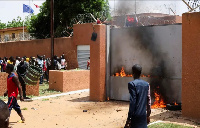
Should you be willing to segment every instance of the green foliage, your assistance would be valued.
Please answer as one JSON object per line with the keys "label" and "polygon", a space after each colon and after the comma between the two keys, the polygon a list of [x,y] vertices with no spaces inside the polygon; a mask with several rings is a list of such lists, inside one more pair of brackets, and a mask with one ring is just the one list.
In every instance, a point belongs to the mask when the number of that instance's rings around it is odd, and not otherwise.
{"label": "green foliage", "polygon": [[[93,14],[95,18],[104,16],[106,18],[102,18],[102,20],[104,20],[110,16],[110,14],[108,0],[63,0],[65,1],[58,0],[54,0],[54,25],[55,37],[58,37],[69,36],[72,29],[68,29],[73,26],[71,20],[77,16],[79,14],[84,14],[89,13]],[[43,4],[40,9],[40,13],[36,15],[31,17],[30,25],[28,26],[28,30],[31,35],[38,39],[45,38],[49,38],[50,36],[50,23],[51,8],[50,6],[51,2],[50,0],[46,0]]]}
{"label": "green foliage", "polygon": [[2,29],[7,28],[6,23],[2,23],[0,19],[0,29]]}
{"label": "green foliage", "polygon": [[155,123],[157,124],[153,124],[149,126],[147,127],[149,128],[192,128],[192,127],[180,125],[175,124],[171,123]]}
{"label": "green foliage", "polygon": [[[21,17],[19,16],[18,15],[17,19],[14,19],[10,22],[9,20],[7,24],[6,23],[2,23],[0,20],[0,29],[10,28],[15,27],[22,27],[23,25],[23,21]],[[24,26],[28,26],[30,21],[30,18],[27,16],[26,15],[24,22]]]}
{"label": "green foliage", "polygon": [[42,96],[51,95],[56,94],[60,94],[61,92],[60,91],[50,90],[49,89],[49,85],[44,83],[44,84],[39,86],[39,95]]}

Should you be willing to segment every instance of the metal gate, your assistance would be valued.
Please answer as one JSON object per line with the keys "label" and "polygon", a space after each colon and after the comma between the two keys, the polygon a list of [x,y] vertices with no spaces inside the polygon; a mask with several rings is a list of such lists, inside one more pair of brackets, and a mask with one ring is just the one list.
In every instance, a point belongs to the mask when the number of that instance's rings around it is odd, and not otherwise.
{"label": "metal gate", "polygon": [[77,53],[78,63],[78,67],[81,69],[87,69],[87,61],[89,60],[90,54],[90,45],[78,45],[77,48]]}
{"label": "metal gate", "polygon": [[182,24],[176,24],[174,25],[152,26],[135,27],[125,28],[119,28],[107,29],[108,36],[107,43],[107,81],[106,85],[107,89],[107,95],[110,99],[121,100],[129,100],[128,83],[134,79],[131,77],[125,77],[115,76],[115,73],[119,73],[123,66],[126,74],[131,74],[131,69],[134,64],[140,64],[143,68],[143,73],[141,74],[155,76],[150,78],[146,77],[140,78],[148,81],[151,85],[151,89],[152,97],[154,94],[153,92],[156,87],[155,86],[159,85],[162,93],[166,98],[169,103],[175,101],[181,103],[182,67]]}

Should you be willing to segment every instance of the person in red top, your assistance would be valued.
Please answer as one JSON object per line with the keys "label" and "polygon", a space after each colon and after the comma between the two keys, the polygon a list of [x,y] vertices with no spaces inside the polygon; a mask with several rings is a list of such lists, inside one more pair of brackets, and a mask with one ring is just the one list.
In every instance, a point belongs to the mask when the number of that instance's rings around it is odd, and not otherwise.
{"label": "person in red top", "polygon": [[89,59],[87,62],[87,69],[89,69],[90,65],[90,56]]}
{"label": "person in red top", "polygon": [[24,122],[25,120],[25,119],[22,114],[20,107],[17,102],[18,91],[20,96],[20,101],[23,101],[24,100],[22,96],[22,92],[20,87],[19,84],[18,78],[15,74],[14,72],[13,74],[14,66],[12,64],[8,64],[6,67],[6,73],[8,73],[7,82],[7,90],[4,94],[4,96],[7,96],[8,94],[8,102],[7,104],[8,106],[10,114],[13,107],[14,109],[18,114],[21,118],[21,121]]}
{"label": "person in red top", "polygon": [[43,66],[43,74],[44,72],[43,79],[45,74],[45,76],[48,83],[49,82],[49,78],[47,70],[47,59],[46,61],[44,57]]}
{"label": "person in red top", "polygon": [[101,20],[100,22],[99,18],[97,18],[97,24],[101,24]]}

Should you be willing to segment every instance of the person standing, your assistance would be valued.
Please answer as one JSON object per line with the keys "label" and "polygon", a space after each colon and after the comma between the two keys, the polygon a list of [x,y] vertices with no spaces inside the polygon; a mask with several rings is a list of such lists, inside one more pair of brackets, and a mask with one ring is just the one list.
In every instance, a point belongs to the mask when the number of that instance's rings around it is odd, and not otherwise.
{"label": "person standing", "polygon": [[[43,64],[44,64],[43,60],[43,56],[41,56],[37,55],[38,59],[37,57],[37,62],[42,71],[43,71]],[[39,84],[43,84],[43,72],[42,75],[41,75]]]}
{"label": "person standing", "polygon": [[17,71],[17,66],[19,65],[20,61],[20,57],[17,56],[16,58],[16,62],[14,68],[15,71]]}
{"label": "person standing", "polygon": [[44,74],[43,79],[45,75],[47,82],[49,82],[49,78],[47,68],[47,58],[46,61],[44,57],[43,66],[43,72]]}
{"label": "person standing", "polygon": [[7,58],[5,56],[2,63],[2,70],[1,68],[2,72],[5,72],[7,63]]}
{"label": "person standing", "polygon": [[18,114],[21,118],[22,123],[24,120],[25,122],[25,119],[22,114],[20,107],[17,102],[17,97],[19,92],[20,97],[20,101],[23,101],[24,100],[22,94],[21,88],[20,88],[18,79],[16,75],[15,74],[14,72],[13,74],[14,66],[15,65],[9,64],[6,67],[6,73],[8,73],[7,82],[7,90],[4,94],[4,96],[7,96],[8,94],[8,103],[7,103],[9,110],[9,112],[10,114],[13,107],[14,109]]}
{"label": "person standing", "polygon": [[30,59],[28,58],[26,58],[25,64],[26,62],[29,67],[29,63]]}
{"label": "person standing", "polygon": [[2,72],[2,65],[3,61],[0,56],[0,72]]}
{"label": "person standing", "polygon": [[27,69],[28,69],[28,66],[26,62],[25,64],[25,60],[26,59],[22,58],[20,63],[19,63],[17,67],[17,71],[18,77],[22,87],[23,95],[24,98],[27,99],[26,94],[26,85],[24,81],[24,77]]}
{"label": "person standing", "polygon": [[129,108],[128,117],[124,128],[147,128],[147,124],[150,122],[151,106],[150,88],[149,84],[145,81],[140,79],[142,68],[140,65],[137,64],[132,67],[132,71],[134,79],[134,80],[128,83],[128,88],[130,95],[130,104]]}
{"label": "person standing", "polygon": [[66,64],[66,61],[64,55],[64,53],[61,57],[61,69],[62,69],[66,70],[66,66],[65,68]]}
{"label": "person standing", "polygon": [[61,58],[57,57],[57,64],[58,70],[61,70]]}
{"label": "person standing", "polygon": [[48,57],[46,61],[47,67],[47,74],[49,74],[49,70],[51,69],[51,59],[49,58]]}
{"label": "person standing", "polygon": [[87,62],[87,69],[89,69],[90,65],[90,56]]}

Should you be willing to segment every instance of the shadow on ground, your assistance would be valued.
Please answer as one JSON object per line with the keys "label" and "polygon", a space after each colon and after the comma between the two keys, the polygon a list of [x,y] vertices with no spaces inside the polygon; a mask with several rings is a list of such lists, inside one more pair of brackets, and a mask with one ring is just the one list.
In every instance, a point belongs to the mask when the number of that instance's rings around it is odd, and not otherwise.
{"label": "shadow on ground", "polygon": [[89,100],[89,96],[85,96],[87,97],[76,98],[68,101],[75,102],[92,102],[90,101]]}

